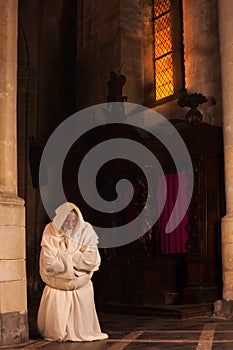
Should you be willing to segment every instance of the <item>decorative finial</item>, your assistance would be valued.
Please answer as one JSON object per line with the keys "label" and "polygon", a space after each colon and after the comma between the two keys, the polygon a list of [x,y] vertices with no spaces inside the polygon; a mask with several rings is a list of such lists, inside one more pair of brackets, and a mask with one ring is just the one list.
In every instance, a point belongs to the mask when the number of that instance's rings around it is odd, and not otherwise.
{"label": "decorative finial", "polygon": [[182,107],[189,107],[191,108],[186,114],[185,118],[186,120],[189,124],[201,122],[202,120],[202,115],[200,111],[197,108],[199,105],[204,103],[207,102],[207,99],[203,94],[199,93],[190,93],[192,94],[187,94],[180,98],[177,103]]}
{"label": "decorative finial", "polygon": [[126,82],[126,78],[125,75],[121,74],[118,75],[116,72],[112,71],[110,71],[110,79],[107,83],[108,85],[108,89],[107,102],[122,102],[127,101],[127,96],[122,96],[122,91],[123,87]]}

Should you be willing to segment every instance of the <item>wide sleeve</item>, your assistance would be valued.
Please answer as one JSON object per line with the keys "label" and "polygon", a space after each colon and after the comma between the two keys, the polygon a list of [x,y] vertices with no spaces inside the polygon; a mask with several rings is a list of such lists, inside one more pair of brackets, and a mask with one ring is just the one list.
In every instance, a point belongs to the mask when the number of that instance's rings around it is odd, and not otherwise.
{"label": "wide sleeve", "polygon": [[61,257],[54,250],[50,249],[48,245],[45,245],[41,247],[40,260],[42,266],[41,267],[48,272],[58,273],[66,271],[65,270],[65,266],[63,261]]}
{"label": "wide sleeve", "polygon": [[78,272],[93,272],[97,270],[98,270],[101,261],[99,252],[97,248],[88,248],[83,252],[77,251],[73,256],[73,266],[75,270],[78,276]]}
{"label": "wide sleeve", "polygon": [[68,254],[67,256],[66,252],[64,238],[60,237],[55,237],[49,233],[51,227],[47,226],[44,231],[41,244],[40,261],[40,270],[50,275],[60,275],[60,277],[69,278],[74,278],[74,273],[72,263],[72,257]]}

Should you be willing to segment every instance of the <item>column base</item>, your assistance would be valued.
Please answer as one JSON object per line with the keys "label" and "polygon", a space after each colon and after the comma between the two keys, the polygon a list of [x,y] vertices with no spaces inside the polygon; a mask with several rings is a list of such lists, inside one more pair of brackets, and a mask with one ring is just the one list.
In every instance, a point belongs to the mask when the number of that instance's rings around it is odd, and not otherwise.
{"label": "column base", "polygon": [[1,243],[0,248],[0,330],[0,347],[25,343],[28,341],[28,325],[27,302],[27,285],[25,260],[26,256],[25,247],[25,213],[24,200],[11,193],[0,193],[0,239]]}
{"label": "column base", "polygon": [[233,319],[233,300],[229,300],[221,299],[222,300],[217,300],[214,304],[214,310],[213,317],[224,319]]}
{"label": "column base", "polygon": [[222,298],[229,301],[233,300],[233,215],[232,213],[227,215],[222,218],[221,227],[221,232],[222,260],[222,273],[223,289]]}
{"label": "column base", "polygon": [[20,344],[24,343],[28,341],[28,320],[27,313],[14,312],[10,312],[8,313],[4,313],[0,314],[0,324],[1,330],[0,345],[0,349],[2,345],[3,346],[15,344]]}

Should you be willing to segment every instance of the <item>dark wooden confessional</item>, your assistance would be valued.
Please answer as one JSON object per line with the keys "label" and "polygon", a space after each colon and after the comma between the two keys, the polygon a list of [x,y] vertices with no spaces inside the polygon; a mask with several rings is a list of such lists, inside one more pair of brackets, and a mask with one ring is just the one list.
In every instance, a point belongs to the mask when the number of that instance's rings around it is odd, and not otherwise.
{"label": "dark wooden confessional", "polygon": [[[169,243],[169,237],[164,247],[164,238],[160,232],[161,226],[159,221],[142,237],[136,241],[121,247],[100,249],[102,260],[101,268],[94,276],[97,304],[102,305],[109,305],[148,306],[201,304],[212,303],[221,297],[221,256],[220,231],[221,219],[224,215],[224,185],[223,162],[222,129],[202,122],[192,124],[179,120],[173,123],[186,145],[191,157],[194,175],[194,188],[190,205],[187,214],[186,222],[182,229],[186,229],[186,236],[181,233],[180,237],[186,242]],[[104,192],[108,194],[112,191],[114,176],[116,183],[119,178],[128,177],[135,184],[137,189],[131,205],[135,211],[143,204],[146,194],[146,188],[143,184],[143,176],[131,165],[124,167],[124,163],[113,165],[100,175],[100,182]],[[153,138],[142,140],[158,159],[165,173],[170,180],[177,170],[163,145],[157,140]],[[127,209],[126,212],[109,219],[109,226],[127,223]],[[109,218],[96,215],[96,221],[106,222]],[[177,249],[177,244],[183,246]],[[155,178],[155,190],[157,181]]]}
{"label": "dark wooden confessional", "polygon": [[[194,177],[194,187],[190,204],[184,221],[179,227],[179,232],[172,235],[164,235],[163,230],[162,218],[145,234],[134,242],[114,248],[100,248],[102,263],[99,271],[95,273],[93,279],[95,286],[96,300],[99,305],[157,306],[162,305],[203,305],[212,303],[221,297],[222,282],[221,263],[221,239],[220,235],[221,219],[225,214],[223,149],[222,128],[214,126],[201,122],[202,114],[197,110],[197,106],[207,101],[204,95],[195,93],[183,96],[177,103],[182,107],[187,106],[191,108],[186,115],[186,120],[170,120],[183,140],[191,157]],[[75,191],[69,176],[78,172],[77,163],[74,167],[73,159],[81,161],[83,156],[82,149],[87,151],[102,141],[116,137],[130,138],[145,145],[157,158],[165,174],[170,188],[167,197],[170,206],[172,206],[172,187],[175,187],[177,170],[171,156],[159,140],[148,134],[142,134],[140,129],[124,124],[124,117],[123,124],[104,125],[95,130],[89,132],[81,138],[81,144],[77,145],[67,158],[64,168],[69,170],[64,176],[65,192],[68,198],[79,206],[86,220],[99,227],[108,227],[121,226],[131,221],[143,209],[147,195],[147,188],[144,174],[133,163],[120,159],[110,162],[100,170],[96,181],[99,192],[106,200],[114,200],[115,186],[119,179],[128,178],[134,186],[135,192],[133,199],[127,208],[119,213],[107,214],[90,210],[80,194]],[[125,79],[120,79],[118,87],[117,74],[112,73],[107,102],[124,101],[128,98],[122,96],[122,89]],[[159,194],[160,186],[157,178],[155,178],[155,200],[159,200]],[[179,159],[182,163],[182,153]]]}

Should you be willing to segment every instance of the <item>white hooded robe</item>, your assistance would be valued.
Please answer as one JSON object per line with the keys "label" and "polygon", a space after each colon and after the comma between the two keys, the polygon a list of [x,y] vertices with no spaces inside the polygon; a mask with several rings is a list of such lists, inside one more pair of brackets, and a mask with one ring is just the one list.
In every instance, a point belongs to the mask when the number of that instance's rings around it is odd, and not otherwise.
{"label": "white hooded robe", "polygon": [[[37,323],[40,334],[47,340],[52,341],[88,341],[99,340],[108,338],[107,334],[101,332],[97,314],[95,308],[93,286],[91,279],[94,271],[98,270],[100,263],[100,255],[97,247],[98,237],[90,224],[84,221],[81,213],[75,205],[67,202],[60,206],[56,211],[56,215],[52,222],[47,225],[44,230],[41,243],[40,264],[40,274],[42,279],[46,285],[43,292],[38,312]],[[74,209],[78,217],[78,222],[71,234],[67,235],[61,229],[64,222],[68,215]],[[82,252],[80,248],[86,245],[86,250]]]}

